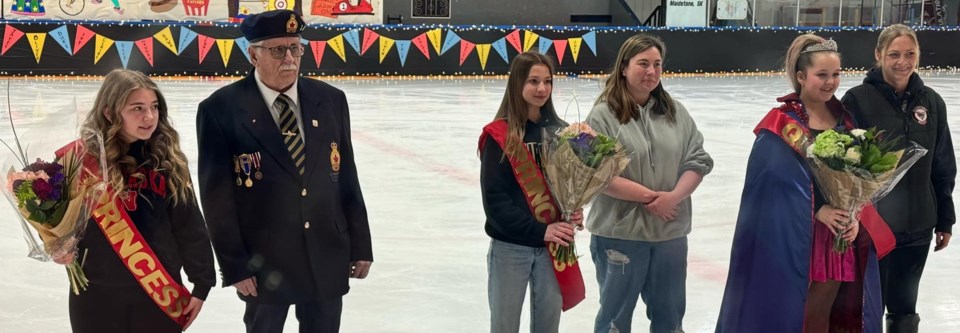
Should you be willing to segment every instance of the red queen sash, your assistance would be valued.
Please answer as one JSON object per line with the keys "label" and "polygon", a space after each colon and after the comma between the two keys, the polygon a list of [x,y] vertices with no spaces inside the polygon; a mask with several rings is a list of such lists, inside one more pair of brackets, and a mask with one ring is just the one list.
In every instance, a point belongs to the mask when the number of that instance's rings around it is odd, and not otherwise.
{"label": "red queen sash", "polygon": [[[523,192],[531,211],[538,222],[548,224],[558,221],[560,211],[557,207],[541,171],[537,165],[533,156],[528,150],[524,149],[524,153],[519,156],[511,156],[508,152],[506,156],[510,163],[517,181]],[[557,244],[551,242],[547,244],[562,297],[562,310],[565,311],[572,308],[585,299],[585,286],[579,266],[577,261],[570,262],[558,261],[555,256]],[[510,150],[506,148],[506,135],[508,127],[506,121],[501,119],[493,122],[484,127],[483,133],[479,140],[479,147],[482,152],[487,136],[492,137],[506,153]]]}

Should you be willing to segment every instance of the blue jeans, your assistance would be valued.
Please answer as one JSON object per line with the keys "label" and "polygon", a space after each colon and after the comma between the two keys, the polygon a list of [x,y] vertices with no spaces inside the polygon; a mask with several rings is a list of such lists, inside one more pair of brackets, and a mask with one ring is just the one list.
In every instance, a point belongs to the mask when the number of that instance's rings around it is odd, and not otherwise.
{"label": "blue jeans", "polygon": [[683,333],[682,321],[685,311],[685,288],[688,245],[686,237],[660,242],[629,241],[602,237],[594,235],[591,239],[590,249],[600,289],[600,309],[596,318],[595,333],[627,333],[631,331],[631,321],[639,296],[647,307],[646,316],[651,322],[650,333]]}
{"label": "blue jeans", "polygon": [[550,256],[546,247],[537,248],[513,244],[496,240],[491,240],[488,256],[488,298],[491,315],[491,333],[519,333],[522,308],[528,283],[531,289],[530,322],[530,331],[535,333],[546,332],[554,333],[559,331],[562,299]]}

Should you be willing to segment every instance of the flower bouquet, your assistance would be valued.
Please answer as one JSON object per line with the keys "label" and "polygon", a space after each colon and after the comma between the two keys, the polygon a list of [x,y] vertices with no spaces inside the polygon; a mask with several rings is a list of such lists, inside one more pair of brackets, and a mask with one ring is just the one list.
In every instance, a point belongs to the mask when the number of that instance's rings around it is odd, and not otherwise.
{"label": "flower bouquet", "polygon": [[[851,217],[856,216],[865,204],[879,200],[890,192],[910,167],[926,153],[926,149],[913,142],[907,142],[901,149],[896,149],[899,140],[886,138],[884,132],[872,129],[854,129],[847,132],[840,132],[830,129],[819,134],[808,148],[808,157],[811,161],[812,171],[824,197],[830,205],[850,212]],[[848,242],[841,237],[842,230],[838,230],[834,240],[833,250],[838,253],[845,253],[849,248]]]}

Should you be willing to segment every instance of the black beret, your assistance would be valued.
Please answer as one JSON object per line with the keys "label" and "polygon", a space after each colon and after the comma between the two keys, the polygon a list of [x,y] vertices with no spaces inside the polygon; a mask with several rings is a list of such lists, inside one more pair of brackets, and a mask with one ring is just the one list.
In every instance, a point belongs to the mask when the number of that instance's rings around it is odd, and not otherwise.
{"label": "black beret", "polygon": [[306,26],[301,16],[290,10],[273,10],[260,13],[246,17],[240,25],[240,29],[246,39],[252,43],[271,38],[282,37],[298,37],[302,31],[304,31]]}

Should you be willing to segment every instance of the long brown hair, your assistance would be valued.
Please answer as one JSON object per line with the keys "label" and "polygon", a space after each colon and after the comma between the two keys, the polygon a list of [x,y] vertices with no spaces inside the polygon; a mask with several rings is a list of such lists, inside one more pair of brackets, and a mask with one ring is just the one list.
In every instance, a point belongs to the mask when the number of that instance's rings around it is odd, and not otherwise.
{"label": "long brown hair", "polygon": [[[635,100],[629,92],[624,72],[632,58],[638,54],[654,47],[659,51],[661,58],[665,58],[666,50],[664,42],[656,36],[645,34],[637,34],[627,39],[622,45],[612,69],[603,86],[603,90],[596,100],[595,104],[606,102],[611,110],[617,117],[622,125],[633,119],[639,119],[640,113],[638,107],[639,101]],[[676,112],[674,101],[670,95],[663,87],[662,80],[650,95],[657,100],[652,109],[655,113],[665,115],[671,123],[675,122]]]}
{"label": "long brown hair", "polygon": [[797,77],[797,72],[805,72],[813,63],[813,55],[823,52],[831,52],[836,53],[839,58],[840,54],[836,51],[830,50],[811,51],[803,52],[808,46],[828,42],[822,37],[810,33],[800,35],[795,38],[788,49],[785,57],[784,68],[784,72],[791,84],[795,92],[799,94],[801,91],[801,85]]}
{"label": "long brown hair", "polygon": [[120,112],[132,92],[139,89],[148,89],[153,91],[157,97],[159,110],[157,127],[145,145],[147,164],[166,175],[168,187],[171,191],[171,198],[174,204],[185,202],[193,196],[186,156],[180,149],[178,134],[169,121],[168,108],[165,99],[155,83],[146,75],[138,71],[119,69],[111,71],[105,78],[94,102],[94,106],[83,123],[84,142],[87,152],[99,159],[101,154],[98,136],[102,138],[106,165],[106,180],[117,192],[127,187],[126,178],[133,177],[145,181],[146,175],[135,171],[139,166],[136,160],[127,154],[130,147],[120,136],[123,124]]}
{"label": "long brown hair", "polygon": [[917,53],[916,58],[915,69],[919,66],[920,60],[920,45],[915,31],[911,28],[905,25],[899,23],[886,27],[880,34],[878,38],[875,50],[875,56],[877,59],[875,65],[878,68],[882,68],[882,62],[879,60],[884,58],[884,54],[887,49],[892,43],[894,39],[902,36],[906,36],[913,40],[915,44]]}
{"label": "long brown hair", "polygon": [[[552,78],[555,73],[555,68],[551,60],[542,54],[531,52],[525,52],[516,56],[511,64],[507,85],[501,104],[494,119],[505,119],[508,126],[505,154],[512,156],[522,153],[524,148],[522,141],[525,134],[524,129],[528,120],[528,103],[523,99],[522,93],[531,69],[536,65],[543,65],[547,67]],[[546,102],[540,109],[541,117],[559,121],[553,104],[552,91]]]}

